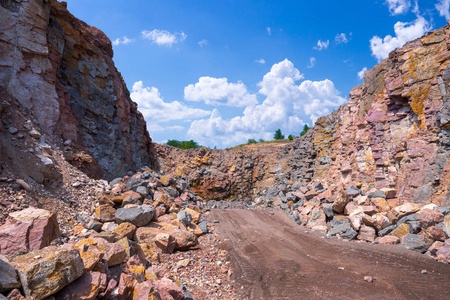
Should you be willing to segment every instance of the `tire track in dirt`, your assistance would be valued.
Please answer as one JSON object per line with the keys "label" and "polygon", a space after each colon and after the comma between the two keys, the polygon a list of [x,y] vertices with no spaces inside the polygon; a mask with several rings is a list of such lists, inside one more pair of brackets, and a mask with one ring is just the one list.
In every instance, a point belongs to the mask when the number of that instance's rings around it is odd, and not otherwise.
{"label": "tire track in dirt", "polygon": [[[272,214],[266,211],[246,210],[217,210],[212,210],[212,217],[220,221],[216,226],[224,247],[228,250],[234,271],[233,276],[243,287],[242,298],[255,299],[321,299],[331,297],[335,299],[450,299],[450,266],[437,262],[426,256],[397,246],[369,244],[332,239],[325,239],[319,234],[310,232],[304,227],[300,227],[287,217],[284,212],[278,211]],[[366,275],[374,277],[375,281],[371,284],[363,280]],[[420,274],[423,269],[427,270],[428,274]]]}

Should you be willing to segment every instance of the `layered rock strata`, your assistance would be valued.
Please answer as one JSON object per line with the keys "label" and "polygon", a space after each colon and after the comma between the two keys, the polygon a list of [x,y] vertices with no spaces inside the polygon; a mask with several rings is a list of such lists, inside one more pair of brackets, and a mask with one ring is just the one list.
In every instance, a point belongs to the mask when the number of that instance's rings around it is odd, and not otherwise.
{"label": "layered rock strata", "polygon": [[[0,111],[2,119],[1,160],[7,163],[23,164],[17,154],[21,149],[8,147],[14,138],[24,141],[31,134],[38,144],[44,144],[65,149],[66,159],[92,176],[112,178],[134,169],[144,166],[152,167],[154,159],[151,147],[151,140],[146,129],[146,124],[135,103],[131,101],[129,93],[123,80],[113,63],[113,51],[110,41],[103,32],[77,19],[68,12],[64,3],[53,0],[0,0],[0,92],[3,96]],[[11,162],[6,157],[12,157]],[[40,153],[33,153],[34,157]]]}

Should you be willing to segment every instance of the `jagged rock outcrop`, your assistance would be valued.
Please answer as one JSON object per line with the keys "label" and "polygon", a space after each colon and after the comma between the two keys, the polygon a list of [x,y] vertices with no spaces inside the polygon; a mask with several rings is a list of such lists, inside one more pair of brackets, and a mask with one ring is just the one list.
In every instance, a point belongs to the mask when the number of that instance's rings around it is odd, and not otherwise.
{"label": "jagged rock outcrop", "polygon": [[[67,11],[65,3],[54,0],[1,0],[0,5],[0,90],[1,98],[0,111],[2,122],[0,129],[0,161],[6,164],[15,164],[18,170],[39,181],[56,170],[29,171],[25,165],[31,160],[38,165],[50,163],[47,151],[35,147],[46,145],[53,149],[58,147],[62,149],[67,160],[91,176],[112,178],[121,175],[130,170],[145,166],[153,167],[154,163],[152,145],[143,117],[137,110],[137,104],[132,101],[121,75],[114,66],[111,42],[103,32],[77,19]],[[28,147],[13,146],[28,143]],[[33,152],[28,151],[31,146]]]}
{"label": "jagged rock outcrop", "polygon": [[396,188],[399,199],[421,204],[433,202],[443,205],[450,205],[449,185],[450,181],[450,107],[449,100],[450,66],[450,26],[445,26],[390,53],[389,57],[365,73],[364,84],[356,87],[350,93],[349,102],[328,116],[320,118],[306,135],[282,147],[260,145],[257,149],[209,150],[205,149],[184,151],[161,145],[156,148],[163,168],[175,175],[184,176],[196,192],[208,199],[216,199],[233,197],[246,198],[265,194],[271,186],[281,190],[288,190],[287,186],[300,182],[320,181],[330,187],[349,182],[360,182],[364,188]]}

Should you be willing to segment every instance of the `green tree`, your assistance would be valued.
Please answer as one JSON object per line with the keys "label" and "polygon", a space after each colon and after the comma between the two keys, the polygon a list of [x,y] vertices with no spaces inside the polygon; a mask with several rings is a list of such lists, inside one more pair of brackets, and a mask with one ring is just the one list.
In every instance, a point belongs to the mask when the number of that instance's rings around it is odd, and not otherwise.
{"label": "green tree", "polygon": [[303,129],[300,134],[300,136],[304,136],[310,128],[307,124],[305,124]]}
{"label": "green tree", "polygon": [[275,132],[274,137],[275,141],[276,140],[284,139],[285,137],[283,133],[282,135],[281,129],[277,129]]}
{"label": "green tree", "polygon": [[291,135],[289,135],[288,138],[289,140],[293,140],[293,136]]}
{"label": "green tree", "polygon": [[192,140],[186,141],[170,140],[165,144],[182,149],[201,148],[201,146],[196,142]]}
{"label": "green tree", "polygon": [[266,141],[265,140],[260,138],[259,141],[259,143],[265,143]]}
{"label": "green tree", "polygon": [[247,145],[248,144],[254,144],[258,142],[254,139],[248,139]]}

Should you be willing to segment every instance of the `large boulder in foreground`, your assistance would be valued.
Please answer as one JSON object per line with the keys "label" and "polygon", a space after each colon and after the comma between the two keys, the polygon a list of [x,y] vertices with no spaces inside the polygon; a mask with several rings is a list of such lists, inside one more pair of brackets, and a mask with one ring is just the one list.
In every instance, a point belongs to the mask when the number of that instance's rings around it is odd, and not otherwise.
{"label": "large boulder in foreground", "polygon": [[17,254],[22,254],[41,249],[50,245],[51,241],[58,237],[60,233],[56,215],[46,210],[31,207],[24,210],[16,212],[10,214],[5,224],[0,227],[0,254],[2,255],[13,256]]}
{"label": "large boulder in foreground", "polygon": [[20,278],[25,295],[28,300],[37,300],[44,299],[49,296],[54,294],[83,275],[85,269],[78,250],[61,250],[55,247],[48,247],[48,248],[33,252],[17,257],[10,262],[16,270]]}

